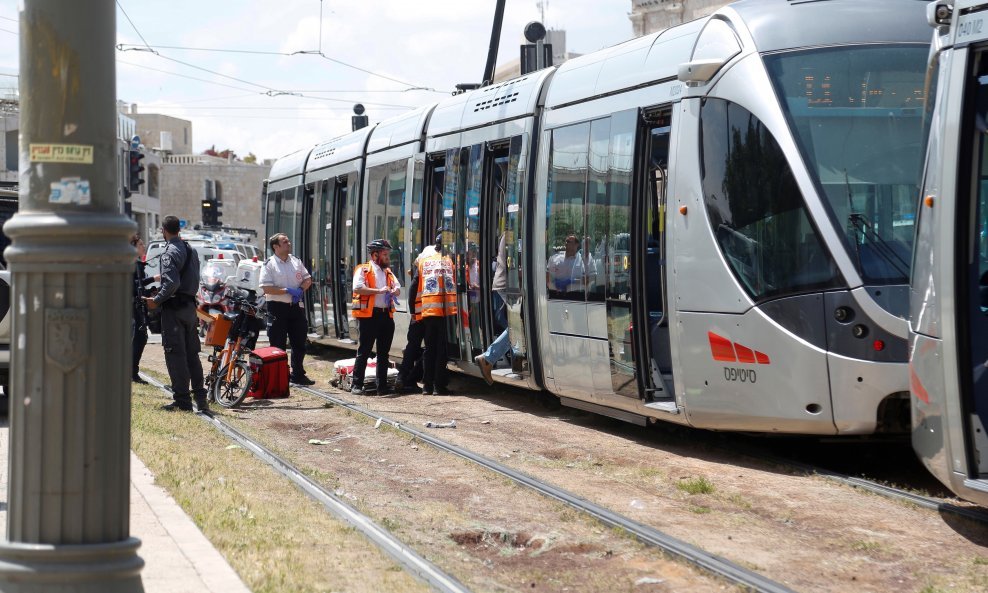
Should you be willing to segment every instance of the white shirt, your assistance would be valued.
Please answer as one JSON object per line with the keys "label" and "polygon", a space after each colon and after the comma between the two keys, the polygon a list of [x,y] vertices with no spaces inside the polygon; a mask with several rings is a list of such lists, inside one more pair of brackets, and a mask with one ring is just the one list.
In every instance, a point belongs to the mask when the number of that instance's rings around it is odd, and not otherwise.
{"label": "white shirt", "polygon": [[572,256],[568,256],[563,252],[557,252],[549,259],[547,270],[552,280],[550,288],[561,291],[580,291],[585,290],[586,286],[593,283],[597,274],[595,260],[591,257],[584,257],[581,250]]}
{"label": "white shirt", "polygon": [[[262,287],[299,288],[305,280],[309,279],[310,275],[299,258],[289,254],[287,261],[283,261],[277,255],[272,255],[265,263],[261,269],[259,285]],[[269,294],[264,297],[269,301],[281,302],[291,304],[293,298],[288,294]],[[302,307],[302,301],[297,305]]]}
{"label": "white shirt", "polygon": [[[379,288],[387,286],[387,274],[385,270],[372,261],[369,264],[373,270],[375,275],[375,288]],[[380,294],[375,294],[373,306],[379,308],[388,308],[387,293]],[[359,270],[354,274],[353,285],[354,290],[367,287],[364,281],[364,274]],[[402,287],[395,274],[394,283],[394,287]]]}

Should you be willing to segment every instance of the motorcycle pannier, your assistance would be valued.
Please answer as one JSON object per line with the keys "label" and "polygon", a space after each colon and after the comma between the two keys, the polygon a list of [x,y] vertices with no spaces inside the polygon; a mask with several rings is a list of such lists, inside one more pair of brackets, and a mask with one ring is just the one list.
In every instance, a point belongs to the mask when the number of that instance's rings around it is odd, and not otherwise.
{"label": "motorcycle pannier", "polygon": [[253,398],[276,398],[289,397],[289,374],[287,352],[275,347],[266,347],[253,350],[249,358],[253,376],[251,386],[247,395]]}
{"label": "motorcycle pannier", "polygon": [[205,341],[205,346],[223,346],[227,338],[233,321],[222,314],[207,314],[211,321],[206,332]]}

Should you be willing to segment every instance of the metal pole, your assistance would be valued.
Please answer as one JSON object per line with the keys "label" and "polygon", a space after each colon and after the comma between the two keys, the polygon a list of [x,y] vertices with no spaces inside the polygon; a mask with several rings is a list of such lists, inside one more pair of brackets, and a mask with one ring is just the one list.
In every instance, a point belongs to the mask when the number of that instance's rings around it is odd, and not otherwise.
{"label": "metal pole", "polygon": [[129,537],[130,362],[131,277],[135,255],[127,240],[137,227],[121,213],[118,189],[115,89],[115,0],[24,0],[20,21],[20,93],[22,109],[20,145],[20,211],[3,228],[13,241],[6,253],[12,276],[12,324],[10,425],[7,541],[0,542],[0,590],[7,592],[142,592],[139,540]]}
{"label": "metal pole", "polygon": [[505,4],[505,0],[497,0],[487,61],[482,81],[482,86],[486,86],[492,84],[494,76],[495,66],[499,45],[499,41],[501,33]]}

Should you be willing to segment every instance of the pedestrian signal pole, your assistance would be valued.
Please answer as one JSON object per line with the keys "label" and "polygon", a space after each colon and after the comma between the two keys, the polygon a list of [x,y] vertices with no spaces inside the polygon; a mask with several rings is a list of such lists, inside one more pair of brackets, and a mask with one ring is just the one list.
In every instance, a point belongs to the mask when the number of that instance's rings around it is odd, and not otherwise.
{"label": "pedestrian signal pole", "polygon": [[136,252],[128,243],[137,226],[120,212],[118,191],[115,87],[115,0],[22,0],[19,24],[20,52],[20,96],[31,98],[21,104],[20,155],[20,210],[3,228],[13,243],[4,251],[11,270],[11,381],[6,541],[0,542],[0,591],[22,593],[137,593],[143,591],[140,574],[144,562],[137,554],[140,541],[130,536],[130,426],[132,279]]}

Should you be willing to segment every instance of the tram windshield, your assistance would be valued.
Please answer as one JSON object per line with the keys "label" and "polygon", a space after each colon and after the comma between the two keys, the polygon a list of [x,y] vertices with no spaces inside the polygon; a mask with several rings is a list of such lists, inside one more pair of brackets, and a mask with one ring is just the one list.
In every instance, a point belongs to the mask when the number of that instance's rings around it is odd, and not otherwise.
{"label": "tram windshield", "polygon": [[763,57],[808,168],[825,197],[835,224],[842,230],[860,274],[867,284],[895,284],[908,282],[924,147],[922,120],[926,100],[924,82],[929,47],[922,45],[867,45],[816,49],[767,55]]}

